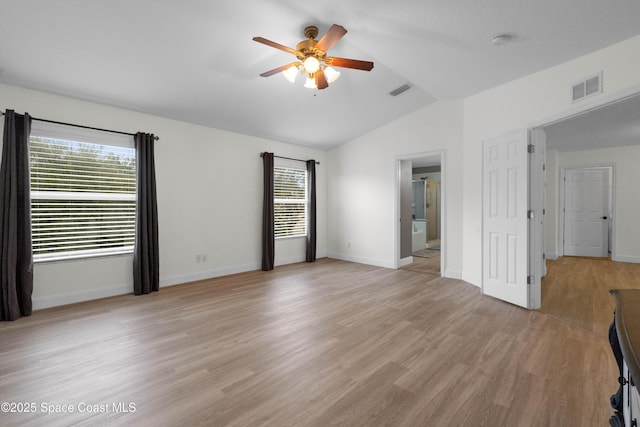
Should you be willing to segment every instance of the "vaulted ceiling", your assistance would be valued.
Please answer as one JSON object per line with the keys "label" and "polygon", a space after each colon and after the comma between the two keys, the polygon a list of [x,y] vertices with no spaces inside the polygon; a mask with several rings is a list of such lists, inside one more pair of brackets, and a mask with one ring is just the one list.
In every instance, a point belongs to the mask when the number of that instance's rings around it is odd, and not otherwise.
{"label": "vaulted ceiling", "polygon": [[[84,0],[35,0],[3,2],[0,12],[0,82],[31,88],[203,125],[266,138],[325,149],[341,144],[437,100],[462,98],[580,56],[640,34],[640,3],[636,0],[484,0],[396,0],[334,0],[307,3],[290,0],[246,0],[238,1],[118,0],[91,2]],[[324,90],[304,89],[302,78],[292,85],[278,74],[264,79],[258,74],[292,61],[292,55],[252,41],[255,35],[292,47],[304,39],[303,30],[306,25],[317,25],[321,36],[335,22],[349,31],[330,51],[330,55],[375,61],[375,68],[370,72],[343,69],[340,79]],[[494,47],[490,40],[498,34],[511,35],[510,43]],[[407,82],[412,88],[395,98],[389,92]]]}

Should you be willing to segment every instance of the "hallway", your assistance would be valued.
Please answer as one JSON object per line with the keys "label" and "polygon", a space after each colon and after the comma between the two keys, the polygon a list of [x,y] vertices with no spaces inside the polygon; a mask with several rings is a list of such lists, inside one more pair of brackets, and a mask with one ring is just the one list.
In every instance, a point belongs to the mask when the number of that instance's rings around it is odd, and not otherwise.
{"label": "hallway", "polygon": [[593,333],[599,337],[606,338],[613,314],[614,306],[614,300],[609,293],[610,289],[640,288],[640,264],[615,262],[608,259],[564,256],[553,261],[547,260],[547,276],[542,279],[542,303],[540,311]]}

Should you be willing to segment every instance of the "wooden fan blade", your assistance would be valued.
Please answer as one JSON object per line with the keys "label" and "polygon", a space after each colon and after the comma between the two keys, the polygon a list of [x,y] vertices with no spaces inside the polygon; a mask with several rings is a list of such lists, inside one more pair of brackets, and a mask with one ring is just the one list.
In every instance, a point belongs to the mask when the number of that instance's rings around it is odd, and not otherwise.
{"label": "wooden fan blade", "polygon": [[325,52],[326,52],[338,42],[347,32],[345,28],[339,25],[333,24],[324,36],[320,39],[316,45],[316,48]]}
{"label": "wooden fan blade", "polygon": [[345,58],[340,58],[332,57],[326,59],[330,59],[331,65],[337,67],[348,68],[369,71],[374,68],[374,63],[370,61],[364,61]]}
{"label": "wooden fan blade", "polygon": [[323,71],[320,68],[315,74],[316,85],[319,90],[326,89],[329,85],[327,81]]}
{"label": "wooden fan blade", "polygon": [[295,50],[291,48],[261,37],[254,37],[253,40],[260,43],[276,48],[295,55],[296,51]]}
{"label": "wooden fan blade", "polygon": [[261,77],[268,77],[270,76],[281,72],[296,64],[297,63],[290,63],[279,67],[265,72],[260,74]]}

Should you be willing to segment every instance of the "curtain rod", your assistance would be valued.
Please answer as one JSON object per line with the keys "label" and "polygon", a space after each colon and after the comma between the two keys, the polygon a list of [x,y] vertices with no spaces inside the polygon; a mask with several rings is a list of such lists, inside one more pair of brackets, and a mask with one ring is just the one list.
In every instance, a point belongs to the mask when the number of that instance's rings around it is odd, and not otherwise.
{"label": "curtain rod", "polygon": [[[305,160],[298,159],[287,157],[274,155],[274,157],[284,159],[296,161],[303,162],[308,162]],[[315,162],[318,166],[320,163],[321,162],[315,161]],[[260,153],[260,157],[263,157],[264,153]]]}
{"label": "curtain rod", "polygon": [[[64,125],[69,126],[86,129],[100,131],[132,136],[135,136],[135,134],[121,131],[107,129],[75,124],[57,121],[32,117],[30,117],[34,120],[48,123]],[[154,140],[157,141],[159,140],[159,136],[154,136]],[[4,112],[0,111],[1,116],[6,114]]]}

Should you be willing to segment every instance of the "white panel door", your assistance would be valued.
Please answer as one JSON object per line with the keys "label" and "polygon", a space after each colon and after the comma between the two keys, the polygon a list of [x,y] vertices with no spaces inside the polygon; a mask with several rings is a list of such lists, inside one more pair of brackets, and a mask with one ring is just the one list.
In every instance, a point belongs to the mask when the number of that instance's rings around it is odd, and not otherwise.
{"label": "white panel door", "polygon": [[528,201],[528,134],[526,130],[516,133],[483,141],[483,244],[483,273],[482,290],[484,294],[524,307],[528,309],[528,221],[527,217]]}
{"label": "white panel door", "polygon": [[565,171],[564,240],[564,254],[574,256],[608,257],[609,193],[609,168],[585,168],[583,169],[569,169]]}

